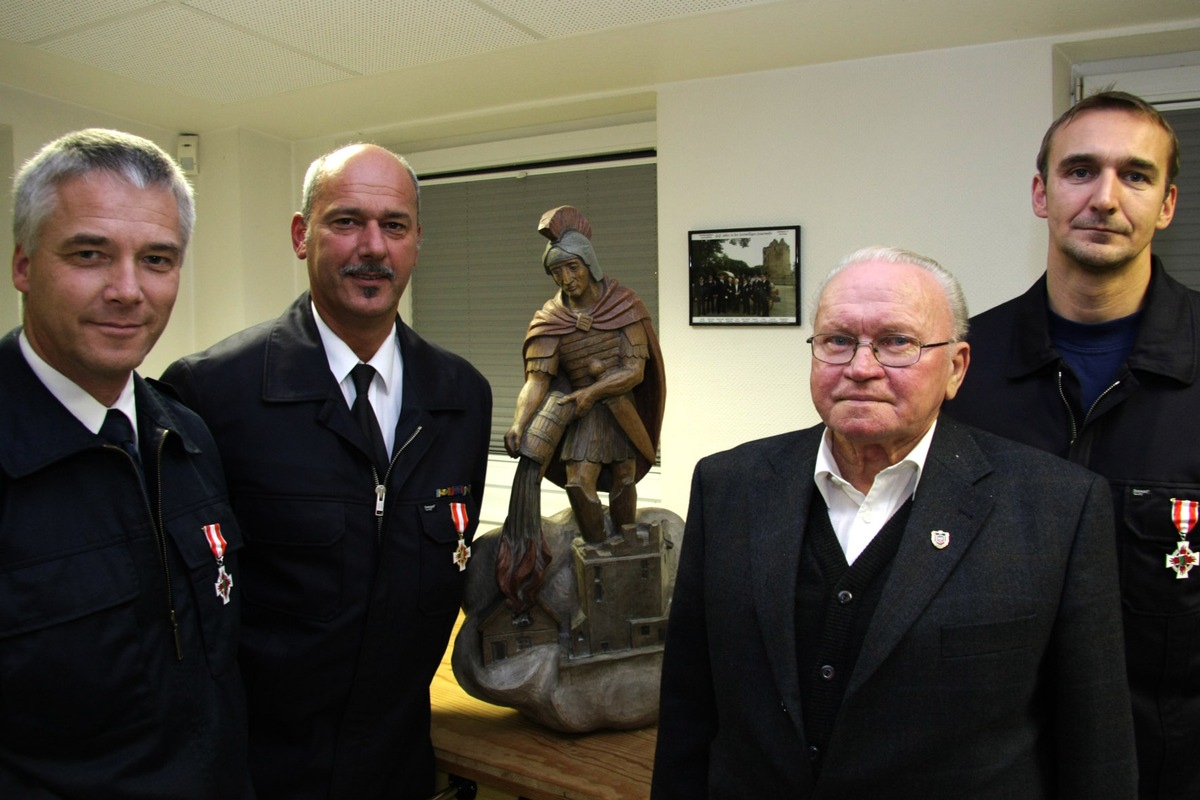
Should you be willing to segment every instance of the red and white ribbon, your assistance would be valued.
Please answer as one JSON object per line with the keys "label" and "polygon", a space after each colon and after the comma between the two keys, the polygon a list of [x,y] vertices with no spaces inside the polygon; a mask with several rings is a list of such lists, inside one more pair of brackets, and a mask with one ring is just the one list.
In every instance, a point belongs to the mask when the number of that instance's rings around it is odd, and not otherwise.
{"label": "red and white ribbon", "polygon": [[1190,529],[1195,525],[1200,514],[1200,501],[1192,500],[1184,500],[1172,498],[1172,520],[1182,536],[1186,536]]}
{"label": "red and white ribbon", "polygon": [[227,543],[221,532],[219,523],[208,524],[203,526],[203,530],[211,550],[215,558],[219,564],[223,563],[223,557],[227,547]]}
{"label": "red and white ribbon", "polygon": [[465,570],[471,554],[471,548],[465,544],[464,536],[469,522],[465,503],[453,502],[450,506],[451,516],[458,535],[458,542],[452,557],[452,562],[459,568],[460,572]]}
{"label": "red and white ribbon", "polygon": [[233,585],[233,579],[231,575],[226,569],[224,563],[224,556],[227,549],[227,543],[221,532],[219,523],[212,523],[201,527],[216,561],[218,568],[217,579],[214,586],[216,595],[227,605],[231,600],[231,592]]}

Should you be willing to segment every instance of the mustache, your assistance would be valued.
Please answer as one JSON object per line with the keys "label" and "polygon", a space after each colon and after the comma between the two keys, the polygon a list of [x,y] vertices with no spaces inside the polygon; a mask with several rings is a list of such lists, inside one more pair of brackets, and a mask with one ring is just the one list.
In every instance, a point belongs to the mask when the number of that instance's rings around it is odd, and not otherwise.
{"label": "mustache", "polygon": [[344,266],[339,270],[339,274],[344,277],[383,277],[389,279],[395,278],[395,271],[391,268],[385,265],[376,263],[357,263]]}

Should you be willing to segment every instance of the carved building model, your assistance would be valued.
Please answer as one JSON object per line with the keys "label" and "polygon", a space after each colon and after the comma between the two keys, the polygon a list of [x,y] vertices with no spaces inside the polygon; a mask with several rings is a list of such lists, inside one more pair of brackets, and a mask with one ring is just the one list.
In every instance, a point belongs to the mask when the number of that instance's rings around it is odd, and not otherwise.
{"label": "carved building model", "polygon": [[669,576],[664,564],[664,549],[670,546],[664,536],[662,523],[656,521],[644,526],[624,525],[620,535],[595,544],[576,538],[571,549],[578,607],[564,626],[564,618],[542,600],[524,613],[514,615],[503,601],[479,625],[483,663],[487,666],[538,645],[558,643],[564,652],[559,666],[568,667],[585,659],[620,658],[662,651],[667,625],[666,606]]}

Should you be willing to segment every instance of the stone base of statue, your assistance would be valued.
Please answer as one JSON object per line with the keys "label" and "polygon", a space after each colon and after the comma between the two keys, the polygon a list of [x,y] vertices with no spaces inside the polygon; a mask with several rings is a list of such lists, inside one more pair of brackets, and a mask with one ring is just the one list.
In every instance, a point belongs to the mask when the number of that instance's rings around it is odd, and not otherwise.
{"label": "stone base of statue", "polygon": [[577,733],[603,729],[632,729],[657,722],[659,682],[668,611],[683,535],[683,520],[673,512],[658,508],[639,508],[636,524],[610,534],[602,544],[583,541],[570,508],[542,521],[542,534],[552,557],[536,605],[515,615],[497,586],[495,567],[501,528],[475,537],[464,600],[465,620],[453,647],[452,664],[455,677],[469,695],[496,704],[516,708],[525,716],[554,730]]}

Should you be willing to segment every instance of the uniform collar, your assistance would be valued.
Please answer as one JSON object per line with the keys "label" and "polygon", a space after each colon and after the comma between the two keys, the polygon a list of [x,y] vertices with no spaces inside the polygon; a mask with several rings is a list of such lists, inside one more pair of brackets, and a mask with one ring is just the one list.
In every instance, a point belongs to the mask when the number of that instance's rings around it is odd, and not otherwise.
{"label": "uniform collar", "polygon": [[[1200,322],[1194,313],[1188,289],[1167,274],[1159,258],[1152,256],[1151,272],[1138,333],[1126,362],[1130,368],[1161,375],[1189,385],[1195,381],[1197,369],[1197,326]],[[1045,273],[1027,292],[1017,299],[1013,329],[1013,357],[1009,365],[1007,378],[1021,378],[1059,360],[1061,355],[1054,348],[1049,332],[1047,279]]]}
{"label": "uniform collar", "polygon": [[[264,386],[264,400],[271,402],[289,402],[323,400],[340,391],[329,364],[311,307],[310,294],[306,291],[271,325],[266,346]],[[463,409],[466,401],[454,375],[446,370],[446,352],[422,339],[397,317],[395,338],[403,366],[403,408]]]}
{"label": "uniform collar", "polygon": [[[42,358],[33,348],[22,328],[19,337],[19,344],[21,352],[32,371],[51,394],[92,433],[99,433],[104,422],[108,409],[85,390]],[[137,430],[137,414],[132,371],[119,396],[111,407],[124,413],[133,427],[136,444]]]}
{"label": "uniform collar", "polygon": [[[5,443],[0,449],[0,467],[13,478],[28,475],[57,461],[101,444],[101,440],[47,388],[22,354],[19,342],[19,328],[0,338],[0,374],[4,375],[5,391],[0,393],[0,441]],[[135,372],[132,387],[141,422],[140,431],[157,438],[167,429],[180,437],[184,448],[191,453],[200,452],[199,445],[179,421],[165,399]]]}

